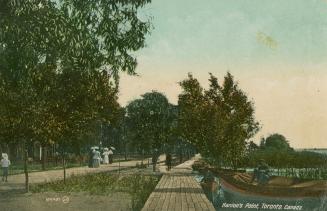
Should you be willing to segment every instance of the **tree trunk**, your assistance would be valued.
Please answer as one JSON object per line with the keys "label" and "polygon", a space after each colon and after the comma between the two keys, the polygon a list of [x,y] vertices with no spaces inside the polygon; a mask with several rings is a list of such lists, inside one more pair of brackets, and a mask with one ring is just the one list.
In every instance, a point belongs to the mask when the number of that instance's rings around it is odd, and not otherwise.
{"label": "tree trunk", "polygon": [[25,144],[24,155],[24,165],[25,181],[25,191],[28,192],[29,192],[29,183],[28,168],[28,151],[26,146]]}
{"label": "tree trunk", "polygon": [[8,151],[7,153],[9,158],[13,161],[17,161],[16,146],[17,145],[9,144],[8,147]]}

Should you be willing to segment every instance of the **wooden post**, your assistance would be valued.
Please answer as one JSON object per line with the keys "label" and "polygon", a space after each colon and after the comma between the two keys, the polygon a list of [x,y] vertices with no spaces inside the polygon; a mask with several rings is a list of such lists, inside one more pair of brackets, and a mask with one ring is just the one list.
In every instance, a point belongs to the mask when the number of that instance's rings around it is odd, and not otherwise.
{"label": "wooden post", "polygon": [[28,153],[27,146],[25,143],[24,156],[24,165],[25,181],[25,191],[28,192],[29,192],[29,182],[28,169],[27,164],[28,166]]}
{"label": "wooden post", "polygon": [[127,147],[125,145],[125,149],[124,156],[126,162],[127,160],[127,148],[126,150]]}
{"label": "wooden post", "polygon": [[66,165],[65,158],[65,154],[64,151],[62,157],[63,155],[63,167],[64,173],[63,171],[64,175],[64,184],[66,184]]}

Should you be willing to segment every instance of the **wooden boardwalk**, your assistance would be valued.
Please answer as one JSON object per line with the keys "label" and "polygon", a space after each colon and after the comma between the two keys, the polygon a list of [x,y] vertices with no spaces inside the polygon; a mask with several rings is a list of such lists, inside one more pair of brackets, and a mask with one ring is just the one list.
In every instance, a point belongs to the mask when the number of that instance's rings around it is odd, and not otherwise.
{"label": "wooden boardwalk", "polygon": [[159,210],[168,211],[192,211],[203,210],[214,211],[215,209],[210,201],[206,197],[201,187],[194,178],[194,175],[191,174],[192,170],[191,167],[194,161],[194,159],[182,164],[174,168],[168,173],[163,175],[161,179],[143,207],[142,211],[155,211]]}

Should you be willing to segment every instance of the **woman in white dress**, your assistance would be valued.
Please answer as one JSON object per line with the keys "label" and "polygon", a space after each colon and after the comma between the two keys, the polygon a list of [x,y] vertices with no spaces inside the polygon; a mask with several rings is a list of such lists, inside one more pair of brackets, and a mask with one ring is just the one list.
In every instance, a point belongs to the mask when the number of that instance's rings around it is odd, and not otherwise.
{"label": "woman in white dress", "polygon": [[104,156],[103,163],[104,164],[109,164],[109,155],[108,148],[104,148],[104,151],[102,155]]}

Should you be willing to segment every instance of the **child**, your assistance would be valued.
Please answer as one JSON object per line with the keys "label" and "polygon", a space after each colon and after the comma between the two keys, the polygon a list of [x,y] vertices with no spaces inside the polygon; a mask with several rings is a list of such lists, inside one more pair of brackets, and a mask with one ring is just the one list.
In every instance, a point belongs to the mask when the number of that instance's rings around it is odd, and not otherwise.
{"label": "child", "polygon": [[1,163],[3,174],[3,176],[2,181],[6,181],[7,182],[8,173],[8,169],[10,165],[10,160],[8,159],[8,155],[5,153],[3,153],[2,156]]}

